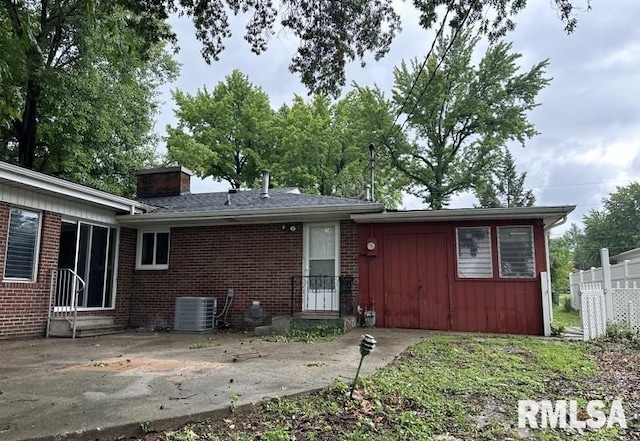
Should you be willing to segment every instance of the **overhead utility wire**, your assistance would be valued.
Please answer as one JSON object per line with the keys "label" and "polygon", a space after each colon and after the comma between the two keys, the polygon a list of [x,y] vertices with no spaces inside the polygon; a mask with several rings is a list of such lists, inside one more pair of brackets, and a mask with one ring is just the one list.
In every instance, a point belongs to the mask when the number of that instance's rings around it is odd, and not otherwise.
{"label": "overhead utility wire", "polygon": [[[409,119],[415,110],[419,102],[426,92],[435,77],[435,74],[439,69],[445,58],[453,46],[460,31],[464,26],[478,0],[476,0],[471,4],[459,26],[456,28],[452,37],[442,56],[436,65],[433,74],[429,78],[426,84],[415,101],[411,111],[407,115],[407,117],[400,127],[398,134],[402,133],[403,130]],[[416,77],[416,83],[418,78]]]}
{"label": "overhead utility wire", "polygon": [[392,124],[389,129],[384,139],[388,139],[391,135],[391,133],[403,111],[414,89],[417,84],[418,80],[424,69],[434,49],[437,42],[443,31],[446,26],[446,22],[450,11],[451,2],[447,7],[447,10],[436,34],[420,68],[411,86],[409,91],[405,97],[404,101],[397,113]]}

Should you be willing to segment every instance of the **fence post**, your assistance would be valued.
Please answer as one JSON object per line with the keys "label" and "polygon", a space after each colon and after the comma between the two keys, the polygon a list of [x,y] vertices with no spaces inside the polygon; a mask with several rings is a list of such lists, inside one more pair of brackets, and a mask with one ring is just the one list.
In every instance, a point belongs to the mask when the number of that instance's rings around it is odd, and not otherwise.
{"label": "fence post", "polygon": [[613,296],[612,289],[611,272],[609,256],[609,252],[607,248],[602,248],[600,251],[600,255],[602,268],[603,282],[603,288],[605,299],[606,313],[607,321],[612,323],[614,318],[613,303]]}
{"label": "fence post", "polygon": [[629,267],[628,269],[629,260],[624,260],[624,280],[626,283],[629,277]]}

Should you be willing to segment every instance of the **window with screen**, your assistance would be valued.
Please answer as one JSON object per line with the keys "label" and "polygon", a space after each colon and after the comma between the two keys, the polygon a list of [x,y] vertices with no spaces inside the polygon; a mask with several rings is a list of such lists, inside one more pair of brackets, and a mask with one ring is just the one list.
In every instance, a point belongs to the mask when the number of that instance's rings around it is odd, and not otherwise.
{"label": "window with screen", "polygon": [[518,226],[514,227],[498,227],[498,243],[499,253],[500,277],[507,278],[530,278],[535,277],[534,252],[533,239],[533,230],[531,226]]}
{"label": "window with screen", "polygon": [[463,278],[491,278],[493,275],[491,241],[491,234],[490,227],[462,227],[456,229],[457,235],[457,269],[458,277]]}
{"label": "window with screen", "polygon": [[29,211],[17,208],[11,208],[10,212],[5,264],[4,271],[4,279],[20,281],[36,281],[36,276],[37,260],[39,240],[40,220],[40,213]]}

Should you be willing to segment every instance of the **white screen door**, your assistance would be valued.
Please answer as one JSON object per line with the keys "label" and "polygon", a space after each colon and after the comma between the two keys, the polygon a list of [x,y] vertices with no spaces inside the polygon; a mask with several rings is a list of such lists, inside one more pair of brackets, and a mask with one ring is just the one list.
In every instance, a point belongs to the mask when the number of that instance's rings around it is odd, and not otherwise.
{"label": "white screen door", "polygon": [[339,283],[338,279],[339,257],[339,228],[336,223],[330,224],[310,224],[305,227],[305,259],[303,291],[303,309],[307,311],[339,311]]}

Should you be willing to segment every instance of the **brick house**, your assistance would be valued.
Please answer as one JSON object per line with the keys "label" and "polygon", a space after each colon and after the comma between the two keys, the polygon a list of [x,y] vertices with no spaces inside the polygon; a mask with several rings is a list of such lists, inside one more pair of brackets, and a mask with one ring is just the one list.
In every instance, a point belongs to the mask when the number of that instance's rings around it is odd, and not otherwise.
{"label": "brick house", "polygon": [[[0,162],[0,250],[0,271],[0,338],[43,336],[60,317],[63,324],[83,331],[82,324],[97,320],[104,329],[123,326],[170,329],[177,328],[176,308],[180,298],[217,298],[218,321],[240,329],[267,322],[271,317],[298,314],[329,316],[357,315],[358,306],[375,309],[380,326],[534,334],[548,334],[549,311],[546,273],[548,266],[546,231],[561,222],[574,207],[542,207],[514,209],[466,209],[430,211],[386,211],[384,205],[362,200],[302,194],[295,189],[271,189],[266,178],[261,189],[197,194],[190,194],[190,172],[182,167],[139,171],[136,200],[131,200]],[[261,315],[251,315],[257,301]]]}

